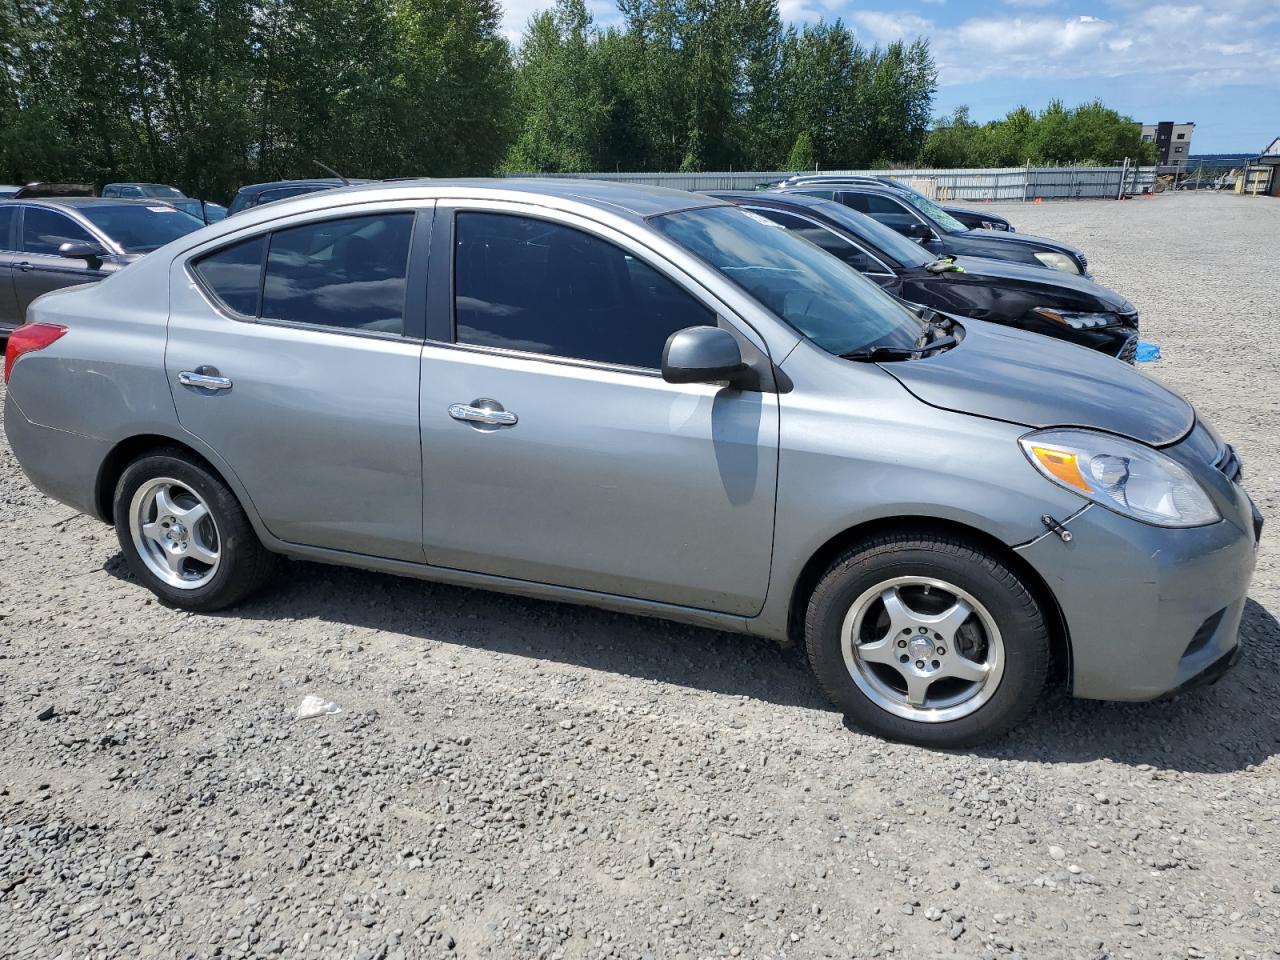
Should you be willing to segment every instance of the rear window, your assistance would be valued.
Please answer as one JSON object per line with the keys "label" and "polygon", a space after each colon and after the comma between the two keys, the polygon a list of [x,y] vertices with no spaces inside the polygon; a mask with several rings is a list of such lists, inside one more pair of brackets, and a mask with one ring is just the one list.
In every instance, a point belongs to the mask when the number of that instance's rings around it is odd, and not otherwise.
{"label": "rear window", "polygon": [[154,205],[128,204],[80,207],[80,213],[129,253],[148,253],[205,225],[200,220],[163,202]]}
{"label": "rear window", "polygon": [[194,264],[195,271],[212,294],[226,307],[232,311],[247,316],[256,317],[258,313],[262,261],[266,237],[260,236],[232,245],[202,258]]}

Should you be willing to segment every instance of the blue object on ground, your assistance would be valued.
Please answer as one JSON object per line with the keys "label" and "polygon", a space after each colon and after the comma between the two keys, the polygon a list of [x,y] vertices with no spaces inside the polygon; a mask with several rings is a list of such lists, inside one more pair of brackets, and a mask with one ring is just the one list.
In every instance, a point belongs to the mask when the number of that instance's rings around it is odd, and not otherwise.
{"label": "blue object on ground", "polygon": [[1136,356],[1136,362],[1142,363],[1147,362],[1151,362],[1160,359],[1161,355],[1161,350],[1158,344],[1140,340],[1137,347]]}

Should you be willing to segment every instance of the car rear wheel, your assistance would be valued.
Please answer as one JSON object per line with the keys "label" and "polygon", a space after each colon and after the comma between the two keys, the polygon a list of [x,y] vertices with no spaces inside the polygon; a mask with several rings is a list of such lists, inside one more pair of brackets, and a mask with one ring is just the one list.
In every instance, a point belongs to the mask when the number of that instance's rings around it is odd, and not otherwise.
{"label": "car rear wheel", "polygon": [[887,738],[936,747],[968,746],[1003,735],[1027,713],[1043,692],[1049,665],[1050,634],[1035,595],[1011,565],[987,548],[950,535],[906,534],[881,536],[850,549],[833,563],[814,590],[807,609],[805,638],[811,667],[829,698],[855,724]]}
{"label": "car rear wheel", "polygon": [[124,471],[116,487],[114,502],[115,525],[120,545],[135,576],[167,604],[192,611],[212,611],[236,604],[264,585],[273,571],[275,557],[262,546],[241,506],[227,485],[203,464],[177,449],[152,452],[132,462]]}

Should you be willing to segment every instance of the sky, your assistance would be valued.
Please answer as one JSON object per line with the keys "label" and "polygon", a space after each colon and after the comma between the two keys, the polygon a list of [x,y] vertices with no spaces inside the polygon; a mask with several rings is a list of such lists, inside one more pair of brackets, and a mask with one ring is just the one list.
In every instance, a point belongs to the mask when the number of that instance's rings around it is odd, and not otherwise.
{"label": "sky", "polygon": [[[1040,110],[1056,97],[1070,106],[1096,98],[1140,122],[1196,122],[1191,153],[1259,152],[1280,134],[1280,0],[1207,0],[1203,3],[1149,3],[1138,0],[915,0],[780,0],[782,19],[795,24],[840,18],[868,45],[921,36],[929,39],[940,71],[934,114],[948,114],[955,106],[969,105],[972,119],[980,122],[1000,117],[1020,104]],[[530,14],[550,5],[549,0],[505,0],[505,32],[517,41]],[[616,7],[608,0],[590,0],[589,5],[601,25],[617,21]]]}

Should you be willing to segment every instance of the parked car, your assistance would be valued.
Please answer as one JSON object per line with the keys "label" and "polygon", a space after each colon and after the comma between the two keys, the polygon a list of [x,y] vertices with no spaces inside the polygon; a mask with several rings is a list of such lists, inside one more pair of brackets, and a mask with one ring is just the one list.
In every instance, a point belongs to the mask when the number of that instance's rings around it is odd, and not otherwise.
{"label": "parked car", "polygon": [[175,187],[162,184],[138,183],[111,183],[104,186],[100,196],[110,198],[154,199],[163,201],[192,216],[196,217],[206,224],[216,222],[226,217],[228,211],[225,206],[200,199],[187,197],[182,191]]}
{"label": "parked car", "polygon": [[[842,183],[855,183],[878,184],[923,198],[930,199],[904,181],[888,176],[846,176],[813,174],[800,175],[778,182],[777,186],[802,184],[821,186],[825,185],[836,186]],[[1006,218],[990,212],[952,206],[948,204],[939,204],[944,211],[969,229],[991,229],[1015,233],[1014,227]]]}
{"label": "parked car", "polygon": [[807,184],[783,185],[780,192],[796,192],[837,201],[871,217],[920,243],[937,255],[976,256],[1027,263],[1069,273],[1088,275],[1088,262],[1083,252],[1067,244],[1026,234],[981,229],[971,230],[951,216],[933,201],[918,194],[880,185],[860,183],[845,183],[840,185],[816,186]]}
{"label": "parked car", "polygon": [[78,182],[32,182],[20,187],[10,197],[14,199],[28,199],[66,197],[92,197],[97,194],[93,184]]}
{"label": "parked car", "polygon": [[370,181],[362,179],[351,179],[344,181],[338,178],[321,178],[317,179],[288,180],[263,183],[244,186],[240,188],[228,209],[228,216],[234,215],[244,210],[301,195],[333,189],[350,184],[363,184]]}
{"label": "parked car", "polygon": [[882,224],[839,203],[796,193],[717,192],[710,194],[750,210],[822,247],[900,298],[949,314],[994,322],[1066,340],[1133,363],[1136,357],[1139,322],[1137,310],[1125,298],[1087,278],[1009,261],[972,257],[939,257]]}
{"label": "parked car", "polygon": [[167,205],[141,201],[88,198],[53,198],[34,200],[0,200],[0,335],[21,324],[31,302],[43,293],[62,287],[101,280],[147,253],[204,225],[198,220]]}
{"label": "parked car", "polygon": [[101,284],[42,297],[8,343],[6,429],[12,451],[32,481],[51,496],[113,525],[134,575],[166,603],[194,611],[230,607],[266,584],[277,554],[659,616],[803,644],[822,687],[845,714],[882,735],[932,745],[970,744],[1009,730],[1044,693],[1051,661],[1066,665],[1071,693],[1083,697],[1144,701],[1216,678],[1240,656],[1237,636],[1261,522],[1241,484],[1235,454],[1177,393],[1098,353],[977,320],[931,323],[814,245],[720,199],[617,182],[517,180],[382,183],[297,198],[266,211],[250,211],[173,242]]}

